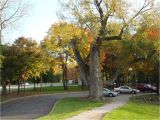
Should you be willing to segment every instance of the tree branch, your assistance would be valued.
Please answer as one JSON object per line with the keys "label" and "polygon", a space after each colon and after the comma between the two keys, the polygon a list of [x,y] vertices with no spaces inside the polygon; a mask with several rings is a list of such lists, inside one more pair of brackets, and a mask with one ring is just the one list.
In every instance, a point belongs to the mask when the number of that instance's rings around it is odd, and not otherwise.
{"label": "tree branch", "polygon": [[[20,1],[16,10],[15,10],[13,14],[6,19],[1,22],[0,24],[1,26],[5,25],[6,27],[5,23],[9,21],[11,21],[10,24],[12,21],[11,20],[15,18],[16,14],[19,12],[20,8]],[[18,16],[20,17],[16,16],[19,17],[14,20],[13,21],[17,20],[22,16]]]}
{"label": "tree branch", "polygon": [[149,8],[145,10],[144,9],[150,5],[150,2],[147,3],[147,0],[145,0],[144,4],[143,5],[139,11],[132,17],[131,18],[127,23],[126,23],[124,19],[123,20],[124,24],[121,29],[119,35],[115,36],[104,37],[103,42],[105,40],[109,41],[114,40],[121,40],[122,38],[123,33],[125,28],[127,28],[132,21],[139,15],[151,9],[152,8]]}
{"label": "tree branch", "polygon": [[103,21],[103,20],[104,15],[103,10],[101,6],[100,7],[102,0],[100,0],[100,2],[97,1],[99,0],[94,0],[95,5],[98,12],[99,13],[101,22]]}
{"label": "tree branch", "polygon": [[[7,4],[9,0],[6,0],[0,9],[0,12],[5,9],[5,7]],[[3,3],[1,2],[0,2],[1,5]]]}

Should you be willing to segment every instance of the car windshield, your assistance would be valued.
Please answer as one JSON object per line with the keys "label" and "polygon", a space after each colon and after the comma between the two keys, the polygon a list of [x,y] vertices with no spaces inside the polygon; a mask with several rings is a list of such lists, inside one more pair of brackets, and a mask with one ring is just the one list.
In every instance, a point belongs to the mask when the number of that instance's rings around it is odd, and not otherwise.
{"label": "car windshield", "polygon": [[102,90],[109,92],[110,90],[105,88]]}

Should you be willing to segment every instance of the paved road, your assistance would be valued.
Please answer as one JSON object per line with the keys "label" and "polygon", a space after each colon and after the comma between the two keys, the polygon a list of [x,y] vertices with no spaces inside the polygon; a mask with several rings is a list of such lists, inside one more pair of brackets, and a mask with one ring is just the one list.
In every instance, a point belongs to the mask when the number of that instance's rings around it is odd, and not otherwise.
{"label": "paved road", "polygon": [[88,95],[88,93],[86,92],[81,92],[77,93],[67,93],[52,95],[48,95],[38,96],[28,97],[11,101],[1,104],[1,120],[32,120],[39,117],[44,115],[51,111],[51,110],[53,107],[53,106],[58,99],[66,97],[87,97]]}

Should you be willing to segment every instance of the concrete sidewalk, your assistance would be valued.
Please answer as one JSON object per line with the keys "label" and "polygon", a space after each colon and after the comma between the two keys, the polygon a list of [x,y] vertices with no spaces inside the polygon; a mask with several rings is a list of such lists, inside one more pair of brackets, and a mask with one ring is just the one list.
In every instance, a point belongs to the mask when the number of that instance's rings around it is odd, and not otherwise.
{"label": "concrete sidewalk", "polygon": [[119,95],[119,96],[112,98],[106,98],[108,99],[112,101],[112,102],[105,105],[106,106],[98,107],[97,108],[84,112],[70,118],[66,119],[67,120],[101,120],[104,115],[105,114],[117,108],[122,106],[127,103],[128,100],[131,95]]}

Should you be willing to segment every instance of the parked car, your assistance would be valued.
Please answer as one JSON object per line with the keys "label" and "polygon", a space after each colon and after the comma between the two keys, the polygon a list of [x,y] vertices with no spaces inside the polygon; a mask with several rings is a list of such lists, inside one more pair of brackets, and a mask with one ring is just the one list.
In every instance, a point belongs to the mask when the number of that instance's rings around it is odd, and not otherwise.
{"label": "parked car", "polygon": [[131,88],[132,87],[126,86],[121,86],[118,88],[114,88],[115,91],[119,93],[131,93],[135,94],[139,92],[140,92],[140,90]]}
{"label": "parked car", "polygon": [[118,96],[118,93],[110,90],[106,88],[103,88],[103,95],[106,96],[113,97]]}
{"label": "parked car", "polygon": [[158,89],[154,86],[149,84],[142,83],[137,85],[137,89],[138,89],[143,92],[147,92],[145,91],[150,92],[156,92],[157,90]]}

